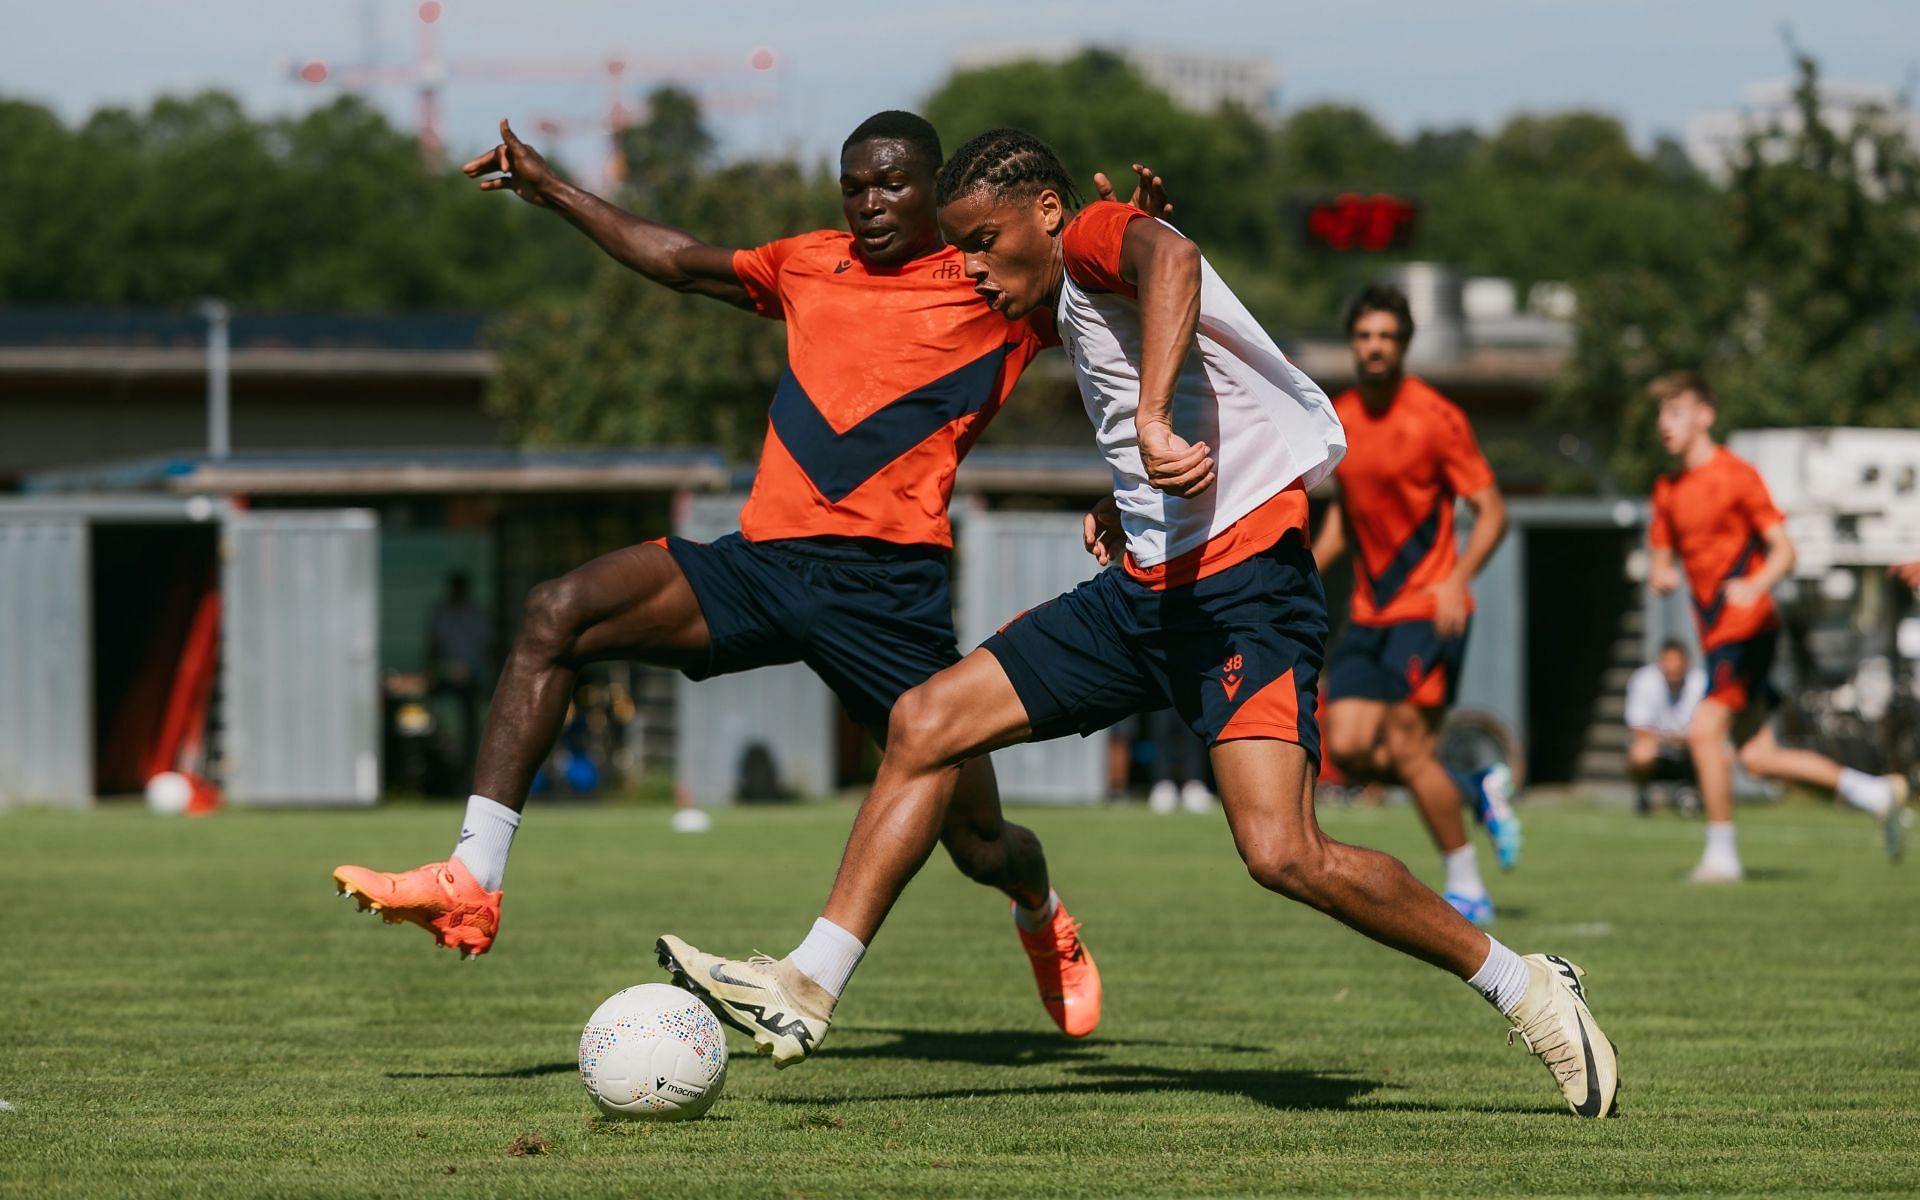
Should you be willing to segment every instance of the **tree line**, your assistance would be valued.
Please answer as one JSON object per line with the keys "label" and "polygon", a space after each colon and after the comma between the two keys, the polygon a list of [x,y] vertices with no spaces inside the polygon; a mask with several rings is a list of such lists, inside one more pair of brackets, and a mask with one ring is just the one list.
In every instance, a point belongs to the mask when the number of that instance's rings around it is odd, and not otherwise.
{"label": "tree line", "polygon": [[[1606,465],[1625,487],[1642,487],[1659,462],[1642,388],[1651,375],[1674,364],[1703,367],[1717,379],[1728,424],[1920,424],[1920,165],[1891,122],[1871,116],[1843,130],[1822,123],[1816,65],[1799,60],[1798,126],[1762,133],[1741,150],[1725,187],[1703,178],[1671,139],[1641,151],[1615,118],[1591,111],[1517,115],[1493,131],[1433,127],[1400,137],[1358,107],[1307,106],[1274,123],[1230,106],[1206,114],[1181,108],[1118,56],[1092,50],[1062,62],[1025,61],[955,72],[919,106],[950,146],[991,125],[1020,124],[1052,142],[1083,176],[1144,160],[1167,176],[1182,225],[1261,318],[1283,336],[1333,328],[1344,297],[1390,258],[1333,256],[1300,237],[1301,206],[1339,192],[1391,192],[1419,202],[1419,227],[1402,257],[1444,261],[1468,273],[1573,283],[1581,302],[1577,345],[1546,418],[1603,432]],[[30,102],[0,99],[0,133],[13,152],[0,161],[0,304],[184,304],[203,294],[266,308],[485,308],[502,314],[490,333],[503,358],[489,401],[525,443],[710,443],[751,455],[783,356],[778,324],[660,290],[604,260],[563,222],[500,196],[481,195],[452,169],[425,170],[413,138],[351,95],[298,116],[251,119],[231,97],[212,92],[131,109],[105,108],[73,127]],[[720,243],[744,245],[840,222],[831,164],[778,159],[720,161],[693,97],[665,88],[621,140],[622,204]]]}

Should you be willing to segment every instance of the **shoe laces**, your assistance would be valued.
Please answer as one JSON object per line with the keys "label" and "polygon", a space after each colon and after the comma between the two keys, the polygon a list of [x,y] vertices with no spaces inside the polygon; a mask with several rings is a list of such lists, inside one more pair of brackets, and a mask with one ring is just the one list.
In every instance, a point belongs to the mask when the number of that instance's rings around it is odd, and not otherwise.
{"label": "shoe laces", "polygon": [[[1561,1082],[1571,1081],[1578,1069],[1579,1060],[1572,1043],[1559,1022],[1537,1017],[1525,1026],[1513,1026],[1508,1030],[1507,1043],[1510,1047],[1517,1036],[1530,1052],[1540,1059]],[[1550,1008],[1541,1015],[1550,1019],[1553,1014]]]}
{"label": "shoe laces", "polygon": [[1069,958],[1081,944],[1079,936],[1080,922],[1071,918],[1061,921],[1056,917],[1045,932],[1051,933],[1053,944],[1051,951],[1053,956],[1064,959]]}

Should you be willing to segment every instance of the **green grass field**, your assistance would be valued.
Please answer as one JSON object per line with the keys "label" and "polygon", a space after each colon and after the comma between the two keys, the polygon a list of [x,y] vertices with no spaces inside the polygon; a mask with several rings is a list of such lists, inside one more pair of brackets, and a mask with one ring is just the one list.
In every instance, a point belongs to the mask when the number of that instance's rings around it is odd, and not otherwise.
{"label": "green grass field", "polygon": [[[1697,853],[1698,824],[1574,808],[1530,812],[1528,859],[1497,887],[1501,936],[1522,952],[1550,948],[1587,966],[1594,1010],[1623,1053],[1622,1120],[1589,1124],[1567,1114],[1547,1075],[1468,988],[1254,888],[1239,867],[1220,819],[1118,810],[1022,813],[1047,839],[1055,874],[1104,970],[1107,1016],[1097,1035],[1073,1044],[1051,1033],[999,901],[935,858],[857,975],[819,1059],[778,1074],[736,1040],[726,1093],[705,1121],[656,1127],[597,1118],[573,1064],[580,1024],[604,996],[659,975],[649,948],[668,929],[720,950],[785,952],[815,916],[852,811],[837,806],[722,814],[711,835],[673,835],[660,809],[536,809],[518,840],[502,938],[487,958],[464,965],[411,927],[386,927],[335,898],[327,872],[339,860],[400,867],[445,855],[458,818],[455,808],[154,819],[139,811],[0,814],[0,1100],[0,1193],[32,1197],[218,1194],[293,1196],[1176,1196],[1269,1194],[1920,1193],[1919,864],[1888,868],[1870,822],[1808,807],[1747,815],[1741,840],[1754,881],[1740,889],[1693,890],[1678,881]],[[1335,835],[1402,853],[1429,879],[1436,868],[1409,809],[1328,811]],[[509,1145],[537,1135],[551,1148],[517,1157]]]}

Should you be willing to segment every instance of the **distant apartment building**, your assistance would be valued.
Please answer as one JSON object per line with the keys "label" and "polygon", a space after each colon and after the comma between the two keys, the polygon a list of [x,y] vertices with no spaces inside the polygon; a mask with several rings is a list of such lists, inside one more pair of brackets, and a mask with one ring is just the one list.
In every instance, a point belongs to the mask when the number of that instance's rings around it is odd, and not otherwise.
{"label": "distant apartment building", "polygon": [[1268,56],[1092,45],[1067,41],[1039,41],[999,45],[964,51],[955,56],[956,67],[978,68],[1027,59],[1062,61],[1089,49],[1104,49],[1127,61],[1152,83],[1169,93],[1180,106],[1208,113],[1223,104],[1233,104],[1261,117],[1273,118],[1279,113],[1279,67]]}
{"label": "distant apartment building", "polygon": [[[1695,166],[1714,180],[1723,183],[1731,176],[1730,164],[1739,156],[1748,137],[1758,133],[1764,139],[1792,136],[1801,129],[1801,115],[1794,98],[1794,84],[1786,80],[1753,84],[1743,89],[1742,104],[1737,108],[1705,112],[1688,119],[1684,148]],[[1904,96],[1893,87],[1825,82],[1821,83],[1821,121],[1830,128],[1843,133],[1851,132],[1863,118],[1875,111],[1881,112],[1915,144],[1920,146],[1920,114],[1909,107]]]}

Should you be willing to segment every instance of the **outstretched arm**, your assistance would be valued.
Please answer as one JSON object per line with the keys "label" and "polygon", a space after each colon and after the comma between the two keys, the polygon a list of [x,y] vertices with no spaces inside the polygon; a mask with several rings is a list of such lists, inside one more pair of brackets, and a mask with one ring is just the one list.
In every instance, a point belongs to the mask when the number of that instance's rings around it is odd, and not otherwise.
{"label": "outstretched arm", "polygon": [[706,296],[751,309],[754,302],[734,271],[731,249],[706,244],[679,229],[636,216],[567,181],[554,171],[539,153],[519,140],[505,119],[500,122],[501,144],[463,167],[466,175],[480,180],[481,190],[509,190],[528,203],[554,210],[589,237],[613,259],[654,281],[682,292]]}
{"label": "outstretched arm", "polygon": [[1172,430],[1172,397],[1182,365],[1194,345],[1199,311],[1201,257],[1196,245],[1159,222],[1134,219],[1127,224],[1121,251],[1121,277],[1137,289],[1142,325],[1142,339],[1136,431],[1143,463],[1151,485],[1174,496],[1191,497],[1205,492],[1215,482],[1214,462],[1206,443],[1189,443]]}

